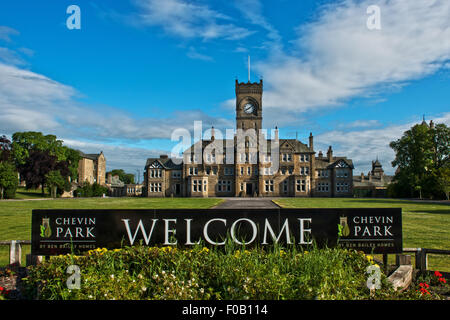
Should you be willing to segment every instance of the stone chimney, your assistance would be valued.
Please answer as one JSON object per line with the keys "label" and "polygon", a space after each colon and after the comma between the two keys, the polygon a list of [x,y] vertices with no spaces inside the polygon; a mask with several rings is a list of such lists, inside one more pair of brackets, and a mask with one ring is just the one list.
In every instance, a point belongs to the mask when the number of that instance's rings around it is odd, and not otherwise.
{"label": "stone chimney", "polygon": [[329,146],[329,148],[327,152],[327,156],[328,162],[330,162],[331,163],[333,159],[333,153],[332,146]]}
{"label": "stone chimney", "polygon": [[323,155],[322,151],[319,151],[318,156],[319,159],[323,159]]}
{"label": "stone chimney", "polygon": [[312,132],[310,132],[309,141],[309,147],[311,151],[314,151],[313,138]]}
{"label": "stone chimney", "polygon": [[215,139],[215,133],[214,126],[212,126],[211,131],[211,141],[214,141]]}
{"label": "stone chimney", "polygon": [[277,125],[275,128],[275,140],[278,140],[279,139],[279,135]]}
{"label": "stone chimney", "polygon": [[370,171],[368,174],[368,181],[371,182],[372,182],[372,175]]}
{"label": "stone chimney", "polygon": [[365,173],[361,172],[361,182],[365,181],[364,180],[364,174]]}

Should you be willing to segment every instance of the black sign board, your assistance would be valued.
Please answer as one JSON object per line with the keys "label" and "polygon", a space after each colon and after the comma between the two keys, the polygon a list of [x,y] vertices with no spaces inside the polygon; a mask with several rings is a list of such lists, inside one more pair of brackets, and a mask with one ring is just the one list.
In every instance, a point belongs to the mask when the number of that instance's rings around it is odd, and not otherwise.
{"label": "black sign board", "polygon": [[141,243],[150,246],[160,245],[169,246],[191,246],[200,241],[205,245],[214,246],[223,246],[227,236],[238,245],[244,243],[249,246],[259,246],[270,245],[276,242],[286,246],[293,245],[307,245],[315,241],[318,245],[339,246],[374,253],[398,253],[402,251],[402,225],[400,208],[384,208],[340,209],[192,209],[118,210],[32,210],[32,255],[58,255],[72,252],[77,253],[101,247],[112,249]]}

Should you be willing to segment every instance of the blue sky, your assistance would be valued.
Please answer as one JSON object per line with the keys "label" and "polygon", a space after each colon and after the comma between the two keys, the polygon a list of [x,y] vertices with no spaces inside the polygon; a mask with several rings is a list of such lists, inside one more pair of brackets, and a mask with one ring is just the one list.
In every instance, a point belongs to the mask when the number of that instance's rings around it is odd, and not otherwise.
{"label": "blue sky", "polygon": [[[388,145],[413,124],[421,121],[422,116],[450,125],[450,3],[446,0],[297,1],[291,0],[268,1],[256,0],[222,1],[153,0],[53,1],[16,0],[0,2],[0,134],[10,135],[17,131],[33,130],[55,134],[68,145],[89,152],[104,151],[109,169],[123,168],[130,172],[143,169],[146,158],[169,152],[176,143],[169,140],[175,128],[192,128],[194,120],[201,120],[205,130],[212,125],[219,129],[234,128],[234,86],[236,76],[241,81],[247,81],[247,56],[251,56],[252,82],[264,78],[263,112],[265,128],[280,127],[280,137],[293,138],[297,135],[305,143],[310,132],[314,133],[317,152],[332,145],[336,155],[345,155],[354,160],[356,174],[370,170],[370,161],[378,157],[388,173],[394,173],[390,163],[394,156]],[[69,30],[66,25],[68,5],[77,4],[81,10],[81,30]],[[380,7],[381,30],[368,30],[366,22],[370,15],[366,11],[369,4]]]}

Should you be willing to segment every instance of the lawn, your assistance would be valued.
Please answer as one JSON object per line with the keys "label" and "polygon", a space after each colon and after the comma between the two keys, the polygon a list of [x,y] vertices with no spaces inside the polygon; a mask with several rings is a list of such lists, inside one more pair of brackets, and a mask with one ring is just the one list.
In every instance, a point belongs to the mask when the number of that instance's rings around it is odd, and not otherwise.
{"label": "lawn", "polygon": [[[54,200],[50,199],[28,200],[20,200],[0,201],[0,241],[5,240],[31,240],[31,217],[32,209],[134,209],[153,209],[176,208],[209,208],[216,205],[222,201],[221,199],[170,198],[89,198],[79,199],[60,199]],[[0,246],[0,266],[4,265],[8,263],[8,246]],[[22,262],[25,262],[25,256],[30,250],[30,246],[24,246]]]}
{"label": "lawn", "polygon": [[[403,248],[424,248],[443,249],[450,250],[450,204],[444,204],[404,200],[390,199],[337,198],[281,198],[273,201],[282,207],[289,208],[353,208],[357,207],[364,208],[402,208],[403,238]],[[430,269],[445,271],[450,273],[450,256],[436,255],[431,255],[428,260]],[[389,262],[394,262],[394,256],[391,255]]]}

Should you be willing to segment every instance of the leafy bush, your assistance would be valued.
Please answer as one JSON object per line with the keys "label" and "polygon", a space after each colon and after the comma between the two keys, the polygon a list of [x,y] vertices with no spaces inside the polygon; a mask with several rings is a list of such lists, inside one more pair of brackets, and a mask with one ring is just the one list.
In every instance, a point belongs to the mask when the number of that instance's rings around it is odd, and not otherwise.
{"label": "leafy bush", "polygon": [[104,194],[108,194],[108,188],[100,185],[97,183],[92,184],[92,185],[86,182],[87,183],[84,183],[82,187],[77,188],[74,192],[74,196],[77,197],[100,197]]}
{"label": "leafy bush", "polygon": [[[185,248],[135,246],[112,250],[102,249],[91,250],[82,256],[69,255],[52,257],[42,264],[30,269],[28,278],[24,279],[26,295],[30,298],[35,298],[39,291],[39,299],[211,299],[398,299],[419,299],[424,296],[417,291],[406,293],[395,292],[383,274],[381,278],[381,288],[371,294],[366,285],[367,279],[366,268],[374,263],[372,258],[356,251],[343,249],[320,249],[314,248],[309,251],[294,248],[287,250],[280,248],[263,249],[259,248],[248,250],[228,244],[225,248],[209,248],[198,246],[191,249]],[[69,276],[66,272],[68,265],[79,265],[81,274],[81,289],[68,289],[66,283]]]}

